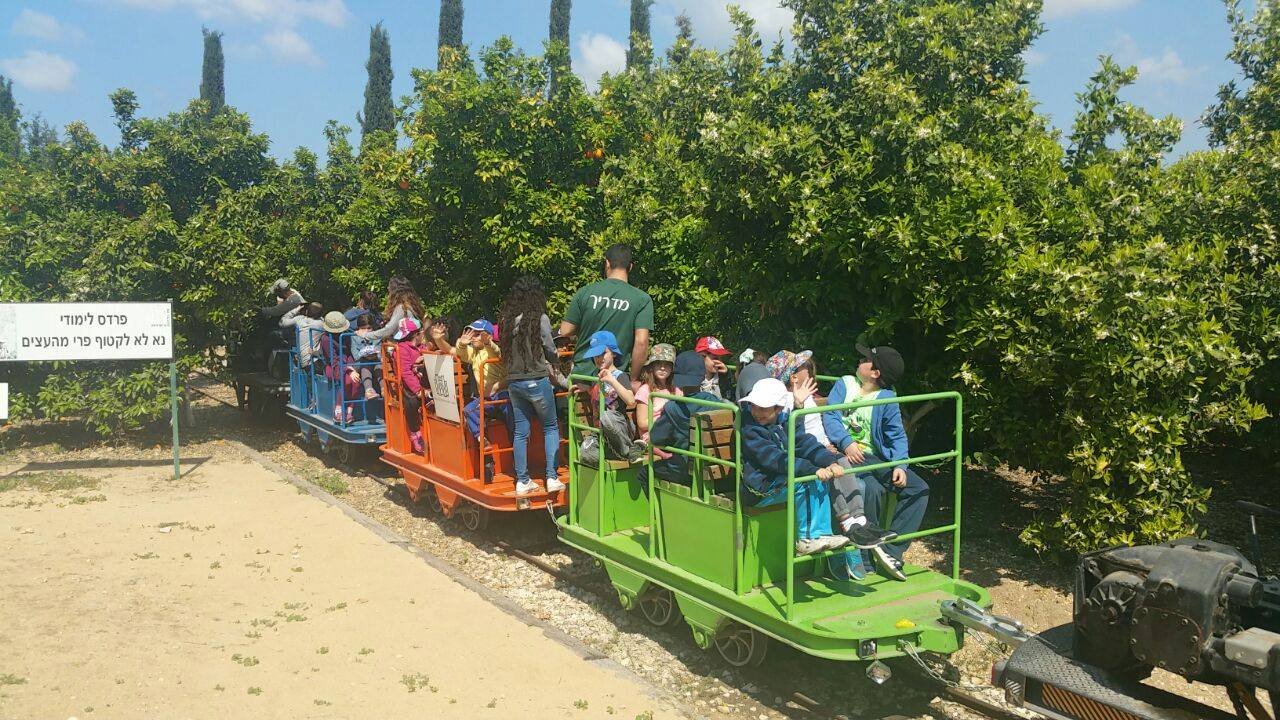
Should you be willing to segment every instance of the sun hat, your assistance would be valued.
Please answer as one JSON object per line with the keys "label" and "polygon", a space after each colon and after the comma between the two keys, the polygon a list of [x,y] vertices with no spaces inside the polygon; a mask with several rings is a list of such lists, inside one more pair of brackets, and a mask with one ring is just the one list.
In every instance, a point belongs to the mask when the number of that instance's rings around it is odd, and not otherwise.
{"label": "sun hat", "polygon": [[905,370],[905,363],[899,352],[892,347],[884,346],[869,347],[859,344],[854,347],[863,357],[871,361],[873,368],[881,373],[880,384],[884,387],[892,387],[903,377]]}
{"label": "sun hat", "polygon": [[762,408],[777,407],[786,409],[788,405],[787,399],[792,397],[791,393],[780,380],[773,378],[767,378],[757,381],[753,388],[742,401]]}
{"label": "sun hat", "polygon": [[588,341],[588,346],[581,357],[584,359],[590,359],[602,355],[606,349],[612,351],[614,355],[619,356],[623,353],[618,345],[616,337],[612,332],[605,330],[595,332],[591,335]]}
{"label": "sun hat", "polygon": [[350,326],[350,321],[340,312],[335,310],[327,313],[323,318],[322,322],[324,330],[331,333],[341,333],[347,331]]}
{"label": "sun hat", "polygon": [[420,330],[421,326],[416,319],[409,317],[404,317],[399,322],[397,326],[397,331],[392,338],[397,341],[402,341],[407,339]]}
{"label": "sun hat", "polygon": [[705,377],[705,365],[703,357],[696,351],[685,351],[678,354],[675,359],[672,380],[673,385],[678,388],[698,386]]}
{"label": "sun hat", "polygon": [[492,322],[482,318],[479,318],[466,327],[477,332],[484,332],[494,336],[495,333],[495,328]]}
{"label": "sun hat", "polygon": [[649,352],[646,364],[656,362],[674,362],[676,356],[676,352],[673,345],[665,343],[661,343],[652,347]]}
{"label": "sun hat", "polygon": [[713,355],[718,356],[730,355],[730,351],[723,345],[719,339],[713,336],[704,336],[697,341],[695,348],[695,352],[708,352]]}

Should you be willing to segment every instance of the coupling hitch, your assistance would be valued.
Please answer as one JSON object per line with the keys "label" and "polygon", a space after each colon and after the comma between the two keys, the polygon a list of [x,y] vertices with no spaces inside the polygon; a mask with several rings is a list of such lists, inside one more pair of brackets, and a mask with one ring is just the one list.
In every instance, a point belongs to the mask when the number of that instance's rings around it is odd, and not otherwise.
{"label": "coupling hitch", "polygon": [[992,614],[969,600],[961,598],[940,601],[942,616],[949,621],[969,629],[987,634],[1004,644],[1017,647],[1030,638],[1022,623],[1015,619]]}

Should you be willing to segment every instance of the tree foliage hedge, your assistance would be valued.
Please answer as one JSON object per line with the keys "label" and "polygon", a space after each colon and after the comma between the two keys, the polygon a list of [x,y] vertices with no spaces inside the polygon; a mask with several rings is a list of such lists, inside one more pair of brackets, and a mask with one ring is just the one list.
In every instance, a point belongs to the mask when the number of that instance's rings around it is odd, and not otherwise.
{"label": "tree foliage hedge", "polygon": [[[1175,118],[1155,118],[1120,97],[1136,73],[1105,58],[1079,97],[1080,113],[1065,139],[1051,129],[1023,85],[1023,54],[1041,31],[1039,2],[1020,0],[786,0],[797,17],[792,48],[765,44],[741,11],[733,46],[718,52],[681,40],[653,65],[605,78],[593,94],[568,70],[567,48],[551,42],[544,57],[524,55],[504,37],[470,63],[464,47],[438,70],[414,70],[414,94],[396,111],[399,135],[351,149],[347,128],[330,121],[325,163],[305,149],[277,164],[246,116],[229,107],[211,114],[201,101],[165,118],[133,119],[136,102],[115,102],[126,143],[111,150],[76,123],[41,165],[0,152],[0,300],[174,299],[186,363],[205,362],[246,309],[267,301],[263,289],[279,274],[332,307],[400,272],[413,279],[434,314],[492,314],[515,275],[533,272],[549,286],[555,308],[597,273],[600,248],[618,240],[636,245],[641,263],[632,281],[650,290],[657,306],[659,339],[682,344],[713,331],[737,346],[813,348],[825,370],[850,367],[855,340],[895,344],[910,360],[903,391],[955,388],[967,397],[969,445],[986,456],[1066,475],[1074,488],[1070,503],[1029,523],[1023,539],[1040,549],[1081,550],[1116,542],[1148,542],[1192,531],[1209,495],[1185,470],[1180,454],[1218,431],[1245,432],[1280,400],[1280,273],[1276,264],[1280,143],[1277,2],[1262,0],[1251,17],[1229,1],[1227,10],[1247,88],[1228,84],[1206,117],[1216,147],[1169,161],[1182,129]],[[150,367],[37,365],[14,370],[16,410],[27,416],[80,417],[103,432],[134,426],[163,413],[164,378]]]}

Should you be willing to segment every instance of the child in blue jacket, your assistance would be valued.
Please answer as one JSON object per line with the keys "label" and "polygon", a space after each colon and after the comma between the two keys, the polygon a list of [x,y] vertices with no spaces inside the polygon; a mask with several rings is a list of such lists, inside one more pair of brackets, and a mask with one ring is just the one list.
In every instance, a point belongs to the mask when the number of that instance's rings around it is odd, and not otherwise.
{"label": "child in blue jacket", "polygon": [[[742,501],[758,507],[786,503],[788,487],[787,431],[778,420],[792,394],[780,380],[767,378],[756,382],[750,393],[742,399],[743,409],[741,439],[743,459],[742,466]],[[808,434],[801,432],[795,436],[794,477],[816,475],[818,479],[795,484],[795,498],[797,537],[796,555],[806,555],[842,547],[850,542],[846,536],[832,534],[831,525],[832,512],[828,492],[821,484],[841,474],[843,469],[837,464],[839,456],[829,451]]]}
{"label": "child in blue jacket", "polygon": [[[829,411],[823,414],[823,427],[830,441],[855,467],[907,459],[909,455],[907,438],[899,407],[896,402],[848,411]],[[866,517],[873,523],[880,524],[880,513],[889,492],[897,493],[898,501],[889,529],[901,536],[919,530],[928,504],[929,489],[927,483],[906,464],[872,471],[863,475]],[[901,378],[906,367],[901,355],[891,347],[879,346],[871,348],[858,344],[857,349],[862,357],[855,373],[836,382],[828,396],[828,406],[864,400],[896,397],[892,388]],[[880,566],[893,579],[906,580],[902,570],[902,557],[909,543],[899,542],[884,545],[893,563],[891,567]]]}

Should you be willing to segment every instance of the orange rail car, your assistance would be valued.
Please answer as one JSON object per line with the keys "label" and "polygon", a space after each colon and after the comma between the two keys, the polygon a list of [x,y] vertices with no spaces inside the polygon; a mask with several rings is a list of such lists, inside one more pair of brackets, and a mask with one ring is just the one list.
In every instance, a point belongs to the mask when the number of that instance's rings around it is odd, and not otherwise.
{"label": "orange rail car", "polygon": [[[528,466],[535,480],[542,479],[538,492],[516,496],[511,433],[503,419],[503,411],[509,400],[481,401],[478,439],[468,431],[464,418],[463,390],[467,380],[464,365],[448,353],[425,352],[434,400],[423,405],[421,424],[424,450],[416,453],[410,441],[402,393],[402,380],[395,357],[396,345],[384,342],[382,355],[387,441],[382,447],[382,461],[399,470],[412,500],[426,499],[432,507],[451,518],[456,512],[467,528],[480,529],[487,525],[490,511],[511,512],[544,508],[551,510],[567,506],[568,490],[546,493],[545,480],[534,472],[546,467],[540,425],[536,418],[531,419]],[[486,459],[493,460],[493,477],[482,477]],[[558,466],[559,479],[568,485],[567,465]],[[565,447],[565,421],[561,421],[561,447]]]}

